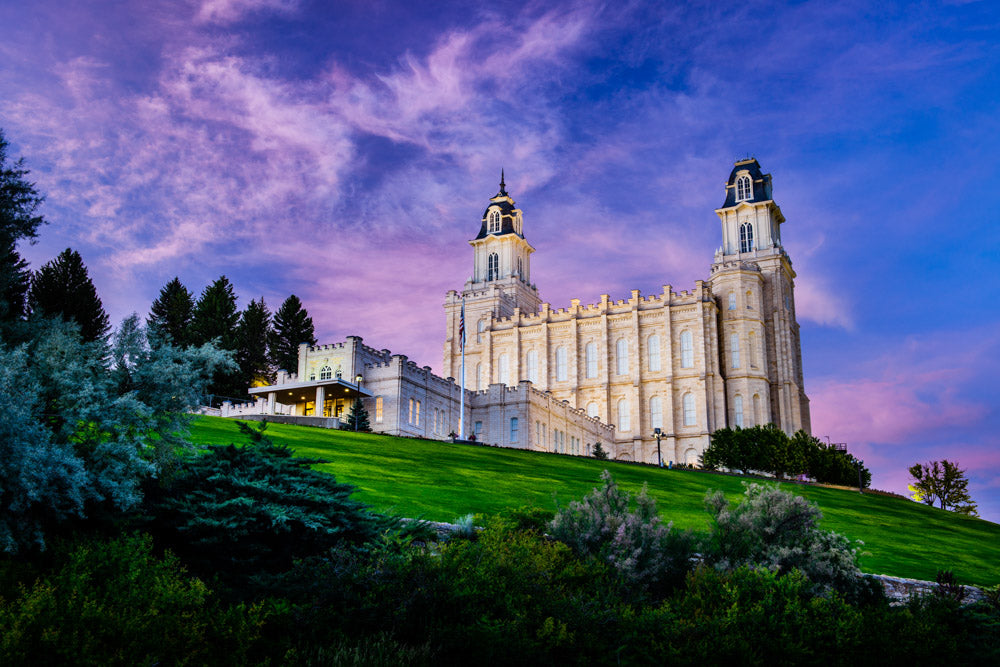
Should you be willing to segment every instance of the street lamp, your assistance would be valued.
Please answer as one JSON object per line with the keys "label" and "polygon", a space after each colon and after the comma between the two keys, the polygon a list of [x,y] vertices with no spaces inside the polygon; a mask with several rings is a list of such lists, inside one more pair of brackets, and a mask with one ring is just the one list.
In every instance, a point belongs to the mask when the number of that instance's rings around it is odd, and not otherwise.
{"label": "street lamp", "polygon": [[656,427],[653,434],[657,441],[657,445],[658,463],[660,468],[663,467],[661,451],[661,439],[663,435],[662,431],[660,427]]}
{"label": "street lamp", "polygon": [[[355,376],[355,382],[358,395],[356,398],[356,401],[360,401],[360,384],[363,378],[360,373]],[[354,421],[355,431],[358,432],[358,424],[360,415],[358,411],[353,410],[353,405],[352,408],[352,412],[354,412]]]}

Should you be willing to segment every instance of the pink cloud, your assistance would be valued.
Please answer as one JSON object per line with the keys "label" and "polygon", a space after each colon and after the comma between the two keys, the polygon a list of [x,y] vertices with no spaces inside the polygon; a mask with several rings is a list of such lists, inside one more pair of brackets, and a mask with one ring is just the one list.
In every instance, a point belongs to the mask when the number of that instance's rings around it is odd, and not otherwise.
{"label": "pink cloud", "polygon": [[268,10],[283,13],[291,13],[297,10],[300,4],[299,0],[204,0],[195,15],[195,20],[200,23],[231,23],[250,13]]}

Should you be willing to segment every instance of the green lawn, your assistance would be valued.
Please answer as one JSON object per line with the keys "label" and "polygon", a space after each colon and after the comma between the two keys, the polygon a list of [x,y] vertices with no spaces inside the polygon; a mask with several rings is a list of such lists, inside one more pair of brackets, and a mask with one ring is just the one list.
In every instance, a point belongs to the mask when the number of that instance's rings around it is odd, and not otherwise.
{"label": "green lawn", "polygon": [[[580,498],[598,484],[601,470],[608,468],[622,487],[636,493],[645,482],[663,517],[681,528],[703,529],[709,521],[702,502],[708,490],[722,490],[732,499],[743,492],[739,477],[691,471],[671,470],[543,453],[391,437],[269,423],[268,432],[273,441],[288,444],[300,455],[330,461],[317,467],[358,488],[354,497],[383,511],[432,520],[451,521],[469,512],[487,514],[527,505],[548,508]],[[782,486],[816,502],[824,513],[823,527],[864,542],[863,569],[868,572],[933,580],[938,570],[951,569],[962,583],[1000,584],[1000,525],[939,510],[906,500],[789,483]],[[247,443],[233,420],[199,416],[192,425],[192,441],[201,444]]]}

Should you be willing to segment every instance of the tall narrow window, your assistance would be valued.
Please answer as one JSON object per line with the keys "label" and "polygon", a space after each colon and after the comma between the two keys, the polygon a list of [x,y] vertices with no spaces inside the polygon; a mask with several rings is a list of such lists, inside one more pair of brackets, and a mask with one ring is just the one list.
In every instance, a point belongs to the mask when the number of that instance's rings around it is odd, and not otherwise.
{"label": "tall narrow window", "polygon": [[652,396],[649,401],[650,427],[654,429],[663,427],[662,410],[662,402],[660,396]]}
{"label": "tall narrow window", "polygon": [[517,443],[519,434],[519,422],[517,417],[511,417],[510,420],[510,443]]}
{"label": "tall narrow window", "polygon": [[745,295],[745,305],[746,309],[752,310],[754,309],[753,304],[754,299],[753,296],[753,292],[750,290],[748,290]]}
{"label": "tall narrow window", "polygon": [[541,421],[536,421],[536,444],[541,445],[543,441],[542,426]]}
{"label": "tall narrow window", "polygon": [[751,368],[757,368],[757,363],[756,334],[752,330],[748,335],[748,359]]}
{"label": "tall narrow window", "polygon": [[508,357],[506,353],[501,353],[498,358],[498,364],[497,383],[508,384],[509,378],[509,370]]}
{"label": "tall narrow window", "polygon": [[415,403],[415,418],[414,422],[416,426],[420,426],[421,401],[417,400]]}
{"label": "tall narrow window", "polygon": [[626,399],[622,399],[617,402],[618,430],[623,432],[630,431],[630,419],[628,402]]}
{"label": "tall narrow window", "polygon": [[482,335],[485,329],[485,320],[482,319],[477,322],[477,343],[482,343]]}
{"label": "tall narrow window", "polygon": [[751,252],[754,248],[754,234],[752,225],[748,222],[744,222],[740,227],[740,252]]}
{"label": "tall narrow window", "polygon": [[648,338],[647,342],[648,360],[648,370],[651,372],[657,372],[661,370],[660,349],[660,339],[659,335],[655,334]]}
{"label": "tall narrow window", "polygon": [[519,279],[524,280],[523,267],[522,262],[522,258],[519,257],[517,260],[517,270]]}
{"label": "tall narrow window", "polygon": [[384,400],[382,396],[377,396],[375,403],[375,421],[379,423],[383,422],[384,411]]}
{"label": "tall narrow window", "polygon": [[488,271],[487,280],[494,280],[499,279],[499,257],[497,253],[491,253],[488,257]]}
{"label": "tall narrow window", "polygon": [[737,179],[737,192],[736,201],[745,201],[752,198],[752,183],[749,176],[744,175]]}
{"label": "tall narrow window", "polygon": [[736,310],[736,297],[735,292],[730,291],[728,295],[728,310]]}
{"label": "tall narrow window", "polygon": [[585,349],[586,371],[586,378],[596,378],[598,371],[597,355],[596,344],[593,342],[588,342]]}
{"label": "tall narrow window", "polygon": [[489,233],[495,233],[500,232],[501,228],[501,215],[499,211],[494,210],[490,213],[489,226]]}
{"label": "tall narrow window", "polygon": [[616,373],[619,375],[624,375],[628,373],[628,344],[626,338],[619,338],[616,344]]}
{"label": "tall narrow window", "polygon": [[696,424],[696,414],[694,398],[693,394],[687,392],[683,397],[683,420],[685,426],[692,426]]}
{"label": "tall narrow window", "polygon": [[526,359],[526,371],[527,379],[533,383],[538,384],[538,355],[536,350],[532,349],[527,352]]}
{"label": "tall narrow window", "polygon": [[759,394],[754,394],[752,401],[753,403],[753,413],[754,425],[761,425],[763,422],[761,410],[761,400]]}
{"label": "tall narrow window", "polygon": [[738,334],[733,332],[730,336],[730,346],[731,366],[734,370],[740,368],[740,351]]}
{"label": "tall narrow window", "polygon": [[680,339],[681,349],[681,368],[693,368],[693,338],[691,333],[688,329],[681,333]]}
{"label": "tall narrow window", "polygon": [[482,436],[483,425],[483,421],[476,421],[474,424],[473,434],[474,434],[476,440],[480,440]]}
{"label": "tall narrow window", "polygon": [[414,399],[410,398],[409,401],[409,406],[408,423],[413,424],[414,414]]}
{"label": "tall narrow window", "polygon": [[556,381],[566,381],[568,378],[568,373],[567,352],[565,346],[559,346],[556,350]]}
{"label": "tall narrow window", "polygon": [[596,402],[590,402],[587,406],[587,416],[594,418],[598,418],[599,414],[598,412],[599,408]]}
{"label": "tall narrow window", "polygon": [[483,389],[482,382],[482,364],[477,362],[475,369],[475,388],[477,391]]}
{"label": "tall narrow window", "polygon": [[744,425],[743,400],[742,395],[736,395],[734,398],[734,422],[735,426],[742,428]]}

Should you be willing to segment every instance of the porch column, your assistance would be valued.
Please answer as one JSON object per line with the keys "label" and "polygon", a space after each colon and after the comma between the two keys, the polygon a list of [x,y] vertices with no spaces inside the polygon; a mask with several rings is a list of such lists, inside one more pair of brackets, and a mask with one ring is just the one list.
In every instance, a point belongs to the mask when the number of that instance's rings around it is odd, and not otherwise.
{"label": "porch column", "polygon": [[324,416],[325,388],[324,386],[316,386],[316,394],[314,416]]}
{"label": "porch column", "polygon": [[266,414],[271,415],[275,414],[276,396],[276,392],[268,392],[267,397],[267,401]]}

